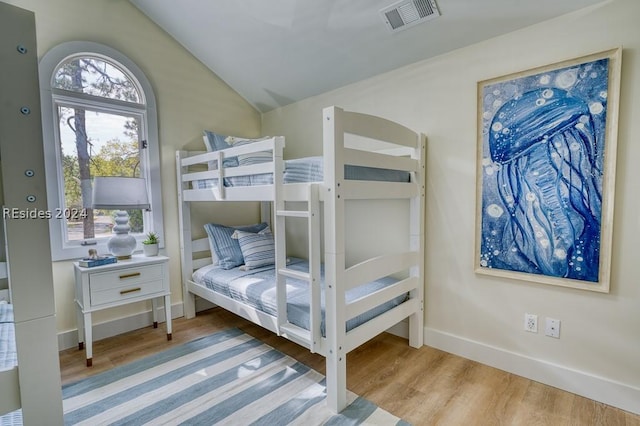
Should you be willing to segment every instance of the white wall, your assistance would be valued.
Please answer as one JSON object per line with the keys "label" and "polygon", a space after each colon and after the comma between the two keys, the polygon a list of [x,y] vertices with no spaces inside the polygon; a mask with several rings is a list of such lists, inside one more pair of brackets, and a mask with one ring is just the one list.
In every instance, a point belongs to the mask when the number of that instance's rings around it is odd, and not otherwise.
{"label": "white wall", "polygon": [[[66,41],[79,40],[98,42],[119,50],[141,68],[151,83],[156,95],[158,112],[161,168],[166,247],[164,252],[171,258],[170,265],[172,304],[179,305],[182,300],[175,159],[175,151],[179,149],[205,149],[200,136],[204,128],[245,136],[257,136],[260,132],[260,118],[258,112],[168,35],[153,23],[128,1],[40,0],[4,0],[6,2],[35,12],[38,49],[39,58],[51,48]],[[73,299],[73,269],[70,261],[53,263],[57,324],[59,333],[77,329]],[[198,211],[195,223],[205,222],[205,215],[211,220],[253,221],[259,217],[257,205],[255,209],[222,208]],[[99,323],[148,311],[151,303],[145,302],[94,314],[94,322]]]}
{"label": "white wall", "polygon": [[[263,133],[286,135],[285,158],[321,154],[321,109],[330,105],[388,117],[427,135],[426,286],[426,343],[617,406],[640,413],[640,284],[637,277],[640,198],[638,194],[640,175],[640,145],[636,143],[640,133],[640,24],[640,2],[636,0],[614,0],[429,60],[425,61],[263,114]],[[623,45],[623,50],[611,283],[610,294],[476,275],[473,271],[475,228],[477,82],[531,68],[614,48]],[[522,331],[525,312],[562,320],[560,340]]]}

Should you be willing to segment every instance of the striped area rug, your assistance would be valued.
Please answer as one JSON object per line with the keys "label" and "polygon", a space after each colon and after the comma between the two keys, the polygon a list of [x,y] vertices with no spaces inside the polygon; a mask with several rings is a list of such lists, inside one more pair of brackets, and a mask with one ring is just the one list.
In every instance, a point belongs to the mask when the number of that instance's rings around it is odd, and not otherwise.
{"label": "striped area rug", "polygon": [[277,425],[298,424],[307,426],[316,425],[406,425],[408,424],[366,400],[350,393],[351,405],[340,414],[335,415],[326,408],[325,379],[322,375],[237,329],[229,329],[185,344],[63,387],[65,424],[72,425],[212,425]]}

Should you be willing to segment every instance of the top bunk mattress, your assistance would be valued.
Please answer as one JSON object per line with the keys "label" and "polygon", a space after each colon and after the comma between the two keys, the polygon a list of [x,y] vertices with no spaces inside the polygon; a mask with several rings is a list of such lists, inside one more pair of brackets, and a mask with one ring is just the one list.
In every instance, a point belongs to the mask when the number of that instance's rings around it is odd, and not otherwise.
{"label": "top bunk mattress", "polygon": [[[284,175],[284,183],[298,183],[319,182],[323,182],[323,157],[319,156],[285,160]],[[410,182],[410,174],[404,171],[349,165],[345,165],[345,179],[352,180],[383,181],[392,182]],[[259,174],[255,175],[224,178],[225,186],[245,186],[268,185],[273,184],[273,179],[271,174]],[[217,186],[217,179],[208,179],[196,181],[196,185],[197,189],[207,189]]]}
{"label": "top bunk mattress", "polygon": [[[324,162],[321,156],[285,160],[284,183],[323,182],[323,168]],[[384,181],[393,182],[410,182],[410,174],[404,171],[349,165],[345,165],[344,168],[345,179],[352,180]]]}
{"label": "top bunk mattress", "polygon": [[[193,272],[193,281],[232,299],[243,303],[270,315],[275,316],[277,312],[275,269],[273,265],[258,268],[246,271],[236,268],[225,270],[218,266],[210,265]],[[287,278],[287,314],[289,322],[307,330],[310,328],[310,303],[309,286],[307,282],[293,278]],[[360,315],[348,320],[346,326],[346,332],[354,328],[406,301],[408,295],[401,295]],[[346,296],[347,302],[351,302],[365,295],[389,286],[398,281],[390,277],[386,277],[347,291]],[[325,337],[324,267],[321,267],[321,334]],[[306,260],[295,258],[291,258],[286,267],[301,272],[308,272],[309,266]]]}

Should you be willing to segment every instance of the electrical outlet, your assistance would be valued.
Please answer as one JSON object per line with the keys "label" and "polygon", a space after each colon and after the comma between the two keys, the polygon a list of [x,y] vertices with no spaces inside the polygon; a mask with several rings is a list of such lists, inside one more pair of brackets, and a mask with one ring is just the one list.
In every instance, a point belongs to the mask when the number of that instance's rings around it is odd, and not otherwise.
{"label": "electrical outlet", "polygon": [[545,335],[551,337],[560,339],[560,320],[555,319],[551,318],[546,318],[545,331]]}
{"label": "electrical outlet", "polygon": [[524,328],[524,330],[529,332],[536,333],[538,332],[538,327],[537,323],[538,317],[536,316],[538,315],[525,313]]}

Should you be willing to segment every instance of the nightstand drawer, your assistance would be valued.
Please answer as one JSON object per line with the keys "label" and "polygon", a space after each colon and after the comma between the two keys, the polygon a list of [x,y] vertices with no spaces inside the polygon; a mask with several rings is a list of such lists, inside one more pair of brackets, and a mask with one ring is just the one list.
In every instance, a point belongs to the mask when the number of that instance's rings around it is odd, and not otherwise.
{"label": "nightstand drawer", "polygon": [[123,284],[112,285],[111,288],[106,288],[100,291],[94,291],[92,288],[90,292],[91,304],[93,306],[97,306],[148,295],[160,292],[163,290],[163,280],[153,280],[155,281],[138,282],[134,282]]}
{"label": "nightstand drawer", "polygon": [[101,291],[124,286],[134,286],[139,283],[143,283],[149,281],[162,280],[163,276],[163,269],[161,264],[151,265],[127,268],[119,269],[114,271],[95,273],[91,274],[89,280],[90,291],[92,294],[97,291]]}

